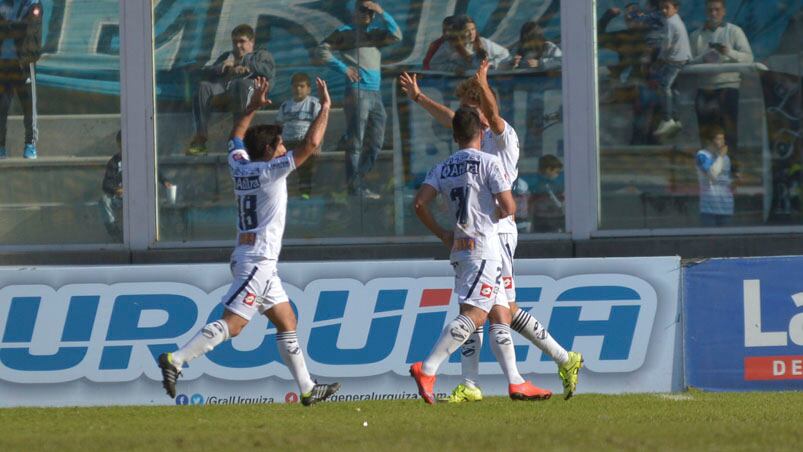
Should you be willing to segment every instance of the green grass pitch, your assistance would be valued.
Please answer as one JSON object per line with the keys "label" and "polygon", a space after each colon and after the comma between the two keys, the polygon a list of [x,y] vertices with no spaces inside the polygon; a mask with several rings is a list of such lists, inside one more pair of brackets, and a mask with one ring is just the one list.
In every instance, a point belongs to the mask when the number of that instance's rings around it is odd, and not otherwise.
{"label": "green grass pitch", "polygon": [[197,450],[381,450],[555,450],[803,450],[803,392],[767,393],[705,393],[694,391],[680,394],[606,395],[581,394],[567,402],[558,397],[544,402],[514,402],[504,398],[490,398],[473,404],[427,406],[421,400],[327,403],[308,408],[297,405],[249,405],[30,409],[26,408],[0,409],[0,451],[107,451],[130,450],[156,451]]}

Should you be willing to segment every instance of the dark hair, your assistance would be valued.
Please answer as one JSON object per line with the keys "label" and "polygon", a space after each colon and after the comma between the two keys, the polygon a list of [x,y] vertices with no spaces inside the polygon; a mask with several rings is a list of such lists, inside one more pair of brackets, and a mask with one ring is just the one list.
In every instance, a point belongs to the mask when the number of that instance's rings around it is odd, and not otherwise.
{"label": "dark hair", "polygon": [[717,125],[711,125],[713,126],[708,126],[704,128],[703,132],[703,136],[707,144],[708,143],[713,142],[717,135],[725,135],[725,132],[723,128]]}
{"label": "dark hair", "polygon": [[311,86],[311,80],[309,76],[305,73],[304,73],[298,72],[300,73],[294,73],[291,77],[291,85],[302,82],[306,82],[307,84]]}
{"label": "dark hair", "polygon": [[272,159],[273,155],[266,155],[266,147],[270,146],[274,148],[278,145],[281,138],[282,130],[282,126],[278,125],[259,125],[248,128],[244,138],[245,147],[251,161],[266,160]]}
{"label": "dark hair", "polygon": [[540,58],[543,54],[546,46],[546,40],[544,36],[543,28],[533,21],[529,21],[524,24],[520,30],[519,46],[516,52],[517,55],[524,56],[529,51],[535,52],[536,58]]}
{"label": "dark hair", "polygon": [[242,24],[237,26],[232,30],[231,37],[235,38],[243,36],[247,38],[248,40],[253,41],[255,40],[255,31],[250,25],[246,24]]}
{"label": "dark hair", "polygon": [[[462,31],[467,28],[469,24],[473,24],[476,30],[476,23],[469,15],[460,15],[454,16],[454,22],[450,25],[451,31],[449,38],[454,48],[465,60],[470,61],[472,56],[467,54],[464,47],[459,43]],[[472,45],[476,57],[480,60],[487,59],[488,55],[487,49],[483,48],[478,29]]]}
{"label": "dark hair", "polygon": [[673,5],[676,9],[679,9],[680,7],[680,1],[678,0],[660,0],[660,4],[665,3],[669,3]]}
{"label": "dark hair", "polygon": [[539,158],[538,165],[538,171],[542,172],[548,169],[563,169],[563,164],[558,157],[550,154],[546,154]]}
{"label": "dark hair", "polygon": [[719,3],[724,7],[722,8],[727,8],[726,1],[727,0],[706,0],[706,6],[711,3]]}
{"label": "dark hair", "polygon": [[462,145],[474,139],[482,130],[480,119],[475,108],[461,107],[456,111],[452,120],[453,137],[458,144]]}

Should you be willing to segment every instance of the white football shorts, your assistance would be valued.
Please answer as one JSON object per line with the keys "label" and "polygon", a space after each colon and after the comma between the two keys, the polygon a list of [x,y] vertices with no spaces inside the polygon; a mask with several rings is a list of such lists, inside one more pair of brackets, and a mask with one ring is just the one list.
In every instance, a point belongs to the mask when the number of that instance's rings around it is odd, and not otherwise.
{"label": "white football shorts", "polygon": [[249,321],[257,312],[262,314],[280,303],[288,302],[289,298],[284,290],[277,271],[277,260],[261,260],[247,261],[235,261],[230,264],[232,274],[234,279],[230,288],[221,301],[226,309]]}
{"label": "white football shorts", "polygon": [[500,233],[499,238],[501,243],[502,253],[502,275],[500,291],[504,292],[509,302],[515,302],[516,298],[513,261],[517,244],[518,234],[504,233]]}
{"label": "white football shorts", "polygon": [[458,296],[458,303],[467,304],[481,309],[489,313],[494,305],[508,307],[507,298],[499,290],[502,267],[501,260],[468,260],[451,262],[455,272],[455,292]]}

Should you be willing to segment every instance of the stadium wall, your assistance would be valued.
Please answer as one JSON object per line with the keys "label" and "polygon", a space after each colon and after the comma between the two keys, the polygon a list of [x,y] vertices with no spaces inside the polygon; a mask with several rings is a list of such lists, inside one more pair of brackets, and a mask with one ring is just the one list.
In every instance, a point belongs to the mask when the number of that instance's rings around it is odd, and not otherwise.
{"label": "stadium wall", "polygon": [[[274,346],[273,329],[264,318],[255,319],[243,334],[186,367],[175,402],[164,395],[154,357],[187,341],[208,319],[221,315],[219,300],[231,281],[228,266],[220,264],[87,267],[0,268],[0,406],[258,403],[296,401],[295,387]],[[311,372],[322,381],[339,380],[344,386],[337,400],[415,398],[415,386],[406,374],[410,363],[422,359],[439,335],[442,326],[458,312],[452,291],[453,273],[447,261],[356,261],[323,263],[283,263],[278,267],[299,317],[299,335]],[[560,343],[583,352],[586,360],[581,392],[609,393],[678,391],[682,389],[679,287],[681,270],[679,257],[517,260],[517,297],[521,307],[535,313]],[[537,384],[557,392],[561,390],[554,363],[517,336],[516,347],[520,370],[532,377]],[[481,353],[482,386],[487,395],[505,395],[506,384],[487,343]],[[445,392],[459,382],[459,358],[456,354],[442,368],[438,388]]]}

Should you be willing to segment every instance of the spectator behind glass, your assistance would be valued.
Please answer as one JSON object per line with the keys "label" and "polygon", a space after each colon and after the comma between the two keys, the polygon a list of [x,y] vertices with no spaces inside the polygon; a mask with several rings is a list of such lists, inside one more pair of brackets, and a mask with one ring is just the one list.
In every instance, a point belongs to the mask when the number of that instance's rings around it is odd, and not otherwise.
{"label": "spectator behind glass", "polygon": [[733,181],[731,173],[731,163],[728,153],[728,149],[723,129],[716,127],[711,127],[706,142],[706,147],[698,151],[696,155],[696,164],[698,176],[700,194],[699,196],[700,222],[702,226],[723,226],[729,224],[734,213],[734,199],[732,187]]}
{"label": "spectator behind glass", "polygon": [[631,81],[640,82],[646,81],[646,71],[652,58],[652,48],[648,44],[647,36],[650,32],[646,13],[638,7],[638,3],[629,3],[625,8],[624,21],[627,29],[610,32],[606,30],[613,19],[623,12],[617,7],[608,9],[599,20],[597,25],[598,31],[598,44],[600,48],[604,48],[615,52],[618,57],[618,64],[609,67],[612,78],[617,79],[623,84]]}
{"label": "spectator behind glass", "polygon": [[[103,222],[110,236],[120,243],[123,239],[122,224],[123,192],[122,152],[121,137],[121,131],[117,131],[116,138],[117,153],[107,162],[102,185],[102,193],[99,205]],[[168,188],[174,186],[158,172],[158,178],[159,182],[163,187]]]}
{"label": "spectator behind glass", "polygon": [[195,128],[195,135],[186,151],[186,155],[204,155],[207,151],[209,115],[213,107],[226,108],[233,113],[233,122],[236,123],[248,103],[249,95],[253,90],[253,77],[265,77],[270,83],[275,75],[275,64],[272,56],[267,50],[255,48],[255,33],[251,25],[243,24],[234,28],[231,34],[232,50],[224,53],[210,66],[202,69],[202,75],[206,80],[200,82],[193,99],[193,112]]}
{"label": "spectator behind glass", "polygon": [[537,174],[520,177],[526,181],[530,193],[528,207],[532,220],[531,227],[533,232],[563,232],[565,225],[564,198],[564,183],[563,164],[557,156],[547,154],[539,158]]}
{"label": "spectator behind glass", "polygon": [[521,29],[519,42],[514,46],[513,57],[510,63],[511,68],[517,69],[538,68],[544,70],[552,70],[560,67],[562,55],[560,48],[555,44],[545,39],[543,30],[537,23],[531,21],[524,24]]}
{"label": "spectator behind glass", "polygon": [[316,50],[318,59],[346,77],[346,90],[343,107],[346,118],[346,133],[341,141],[346,149],[346,178],[349,195],[378,200],[381,196],[365,186],[364,177],[373,167],[384,141],[386,120],[386,114],[380,91],[381,77],[381,47],[400,42],[402,38],[401,29],[392,17],[376,2],[358,0],[352,16],[352,24],[343,25],[325,39]]}
{"label": "spectator behind glass", "polygon": [[467,71],[476,71],[484,59],[488,59],[491,70],[499,67],[501,63],[509,58],[509,51],[504,47],[478,35],[476,24],[469,16],[461,15],[456,18],[453,27],[453,33],[450,33],[448,45],[442,45],[434,54],[430,63],[430,68],[434,70],[454,73],[460,75]]}
{"label": "spectator behind glass", "polygon": [[423,70],[430,70],[430,64],[434,55],[443,44],[449,40],[450,33],[453,33],[453,25],[459,16],[453,15],[445,18],[442,22],[442,35],[430,44],[422,64]]}
{"label": "spectator behind glass", "polygon": [[682,124],[675,119],[675,102],[672,87],[679,73],[691,58],[689,39],[686,28],[678,12],[680,5],[679,0],[662,0],[661,5],[661,10],[666,19],[666,24],[664,40],[661,46],[654,72],[658,86],[658,93],[662,108],[663,118],[653,133],[659,137],[669,137],[682,129]]}
{"label": "spectator behind glass", "polygon": [[[738,150],[738,121],[739,91],[741,80],[739,72],[719,72],[697,75],[698,87],[695,104],[701,143],[705,143],[705,137],[710,136],[709,129],[720,128],[725,132],[725,139],[736,167],[738,160],[734,155]],[[753,62],[753,54],[749,43],[743,31],[739,26],[729,23],[725,20],[726,10],[724,0],[707,0],[706,5],[707,21],[703,27],[693,32],[691,38],[692,64],[710,63],[714,64],[747,63]]]}
{"label": "spectator behind glass", "polygon": [[22,108],[25,133],[23,155],[24,159],[37,159],[36,141],[38,133],[36,121],[35,73],[34,66],[41,53],[42,8],[38,0],[0,1],[0,160],[7,157],[6,141],[8,112],[14,95],[18,97]]}
{"label": "spectator behind glass", "polygon": [[[319,113],[321,108],[320,102],[315,96],[311,96],[311,79],[306,73],[294,73],[291,78],[292,99],[283,102],[278,110],[277,123],[282,126],[282,138],[286,148],[291,151],[299,148],[303,143],[310,126]],[[302,199],[310,200],[314,168],[317,163],[317,157],[320,153],[320,146],[308,158],[306,164],[297,169],[299,181],[299,193]]]}

